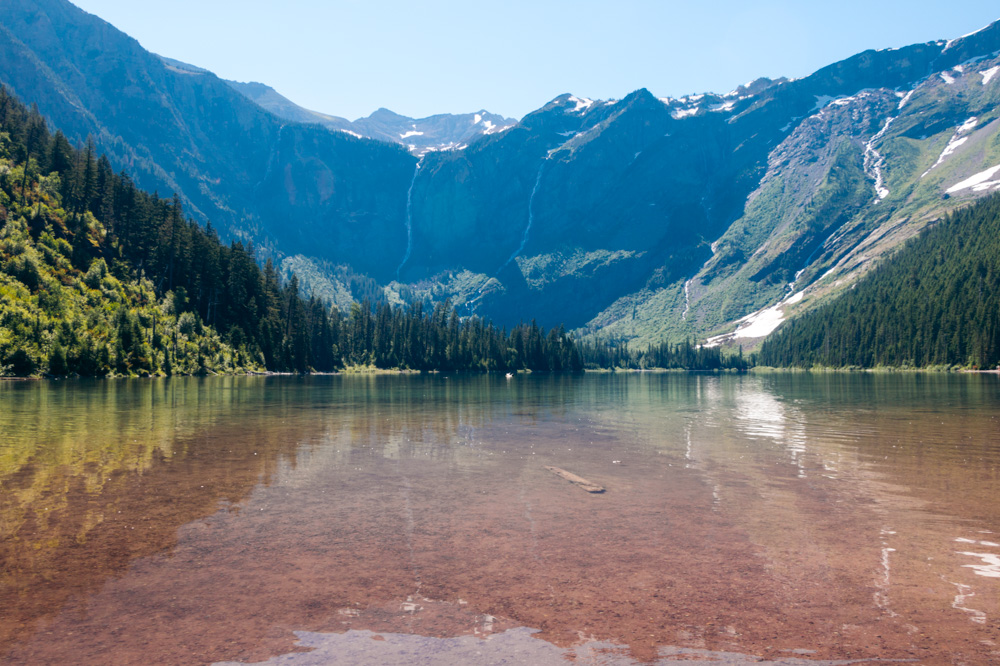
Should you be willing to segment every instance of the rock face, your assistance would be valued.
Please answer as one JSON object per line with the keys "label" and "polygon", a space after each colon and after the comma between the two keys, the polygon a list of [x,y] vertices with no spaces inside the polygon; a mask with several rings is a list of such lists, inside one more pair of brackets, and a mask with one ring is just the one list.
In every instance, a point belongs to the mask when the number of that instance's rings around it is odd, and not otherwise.
{"label": "rock face", "polygon": [[[211,73],[167,61],[142,49],[137,42],[102,21],[61,0],[12,0],[0,4],[0,63],[3,84],[28,103],[36,103],[52,124],[77,141],[91,134],[116,167],[126,169],[142,187],[168,196],[177,191],[190,214],[213,223],[226,235],[247,240],[276,253],[310,253],[338,260],[353,256],[359,270],[377,275],[381,264],[374,256],[374,248],[403,252],[406,240],[399,221],[405,209],[405,196],[415,160],[402,146],[366,141],[317,126],[286,122],[256,105]],[[362,247],[372,248],[368,255],[359,252]]]}
{"label": "rock face", "polygon": [[[796,81],[762,79],[725,94],[661,99],[642,89],[621,100],[598,101],[563,95],[514,124],[484,112],[415,120],[381,110],[354,122],[305,110],[262,85],[228,83],[203,70],[147,53],[132,39],[61,0],[8,0],[0,6],[0,80],[76,140],[92,134],[118,167],[127,168],[143,187],[181,195],[191,213],[279,257],[318,292],[343,306],[362,291],[397,300],[450,298],[463,309],[507,323],[534,316],[542,323],[646,341],[734,331],[736,336],[760,337],[762,320],[777,322],[838,292],[885,254],[953,207],[996,188],[999,167],[1000,23],[959,40],[861,53]],[[755,326],[737,326],[749,314]]]}

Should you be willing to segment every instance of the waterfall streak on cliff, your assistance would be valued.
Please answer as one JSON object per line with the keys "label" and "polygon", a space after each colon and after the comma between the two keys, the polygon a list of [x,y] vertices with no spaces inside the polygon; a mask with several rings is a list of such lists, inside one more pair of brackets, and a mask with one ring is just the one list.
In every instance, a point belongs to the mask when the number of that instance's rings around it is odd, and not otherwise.
{"label": "waterfall streak on cliff", "polygon": [[519,246],[498,270],[497,274],[505,268],[522,252],[528,240],[534,217],[533,202],[539,189],[544,169],[545,161],[543,161],[539,168],[534,186],[530,195],[528,205],[528,221],[522,236],[521,242]]}
{"label": "waterfall streak on cliff", "polygon": [[689,280],[684,283],[685,308],[682,314],[682,320],[686,321],[687,316],[690,310],[690,288],[691,280]]}
{"label": "waterfall streak on cliff", "polygon": [[417,176],[421,168],[423,160],[421,158],[416,164],[407,195],[406,212],[405,223],[407,235],[407,244],[404,256],[396,271],[396,276],[398,281],[402,269],[410,257],[412,249],[412,196]]}
{"label": "waterfall streak on cliff", "polygon": [[264,175],[254,188],[254,197],[258,195],[260,189],[268,180],[275,167],[280,151],[282,136],[286,126],[283,124],[279,126],[277,135]]}
{"label": "waterfall streak on cliff", "polygon": [[864,162],[864,170],[875,181],[874,186],[876,197],[875,203],[878,203],[889,195],[889,191],[885,184],[882,168],[884,164],[884,156],[873,146],[885,136],[891,125],[896,119],[896,117],[891,117],[886,120],[884,125],[879,132],[874,135],[865,145]]}

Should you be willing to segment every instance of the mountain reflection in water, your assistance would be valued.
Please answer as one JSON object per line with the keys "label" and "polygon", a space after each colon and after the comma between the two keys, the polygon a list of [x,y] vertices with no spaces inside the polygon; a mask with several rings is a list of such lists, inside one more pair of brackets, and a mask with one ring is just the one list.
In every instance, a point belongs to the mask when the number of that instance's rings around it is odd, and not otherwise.
{"label": "mountain reflection in water", "polygon": [[[0,661],[7,663],[168,663],[255,662],[306,649],[340,656],[338,663],[364,663],[392,645],[430,663],[462,661],[448,646],[514,658],[520,649],[597,663],[704,658],[794,660],[909,659],[982,663],[1000,658],[1000,506],[999,382],[992,376],[862,375],[688,376],[674,373],[499,378],[480,376],[265,377],[0,384]],[[608,489],[595,496],[545,470],[546,465],[566,469]]]}

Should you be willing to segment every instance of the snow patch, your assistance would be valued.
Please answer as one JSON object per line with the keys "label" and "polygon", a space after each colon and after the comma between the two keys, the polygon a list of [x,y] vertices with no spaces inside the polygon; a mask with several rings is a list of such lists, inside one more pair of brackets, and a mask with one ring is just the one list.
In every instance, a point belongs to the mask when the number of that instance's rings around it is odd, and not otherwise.
{"label": "snow patch", "polygon": [[420,136],[424,135],[424,132],[412,130],[400,135],[400,139],[405,139],[414,136]]}
{"label": "snow patch", "polygon": [[575,107],[573,109],[566,111],[569,113],[579,113],[584,111],[594,104],[593,100],[585,98],[579,98],[574,96],[570,96],[567,101],[574,103]]}
{"label": "snow patch", "polygon": [[957,135],[951,138],[945,148],[939,156],[935,163],[926,171],[921,175],[921,179],[927,176],[934,169],[938,166],[949,156],[963,144],[967,141],[968,137],[956,138]]}
{"label": "snow patch", "polygon": [[837,98],[827,95],[815,95],[816,103],[810,111],[810,115],[820,111]]}
{"label": "snow patch", "polygon": [[478,113],[474,115],[473,125],[478,124],[482,121],[482,116]]}
{"label": "snow patch", "polygon": [[350,130],[344,129],[339,129],[338,131],[345,133],[360,139],[365,137],[360,134],[356,132]]}
{"label": "snow patch", "polygon": [[794,118],[779,130],[783,133],[787,132],[791,130],[795,122],[801,119],[799,118]]}
{"label": "snow patch", "polygon": [[768,335],[778,328],[785,320],[781,305],[779,304],[749,316],[746,320],[744,325],[738,328],[734,335],[735,338],[755,338],[764,337]]}
{"label": "snow patch", "polygon": [[424,149],[424,150],[421,156],[431,152],[448,152],[452,151],[463,150],[468,147],[468,144],[463,144],[454,141],[444,144]]}
{"label": "snow patch", "polygon": [[697,107],[686,109],[677,109],[672,111],[671,114],[674,119],[681,119],[687,117],[692,116],[697,114],[699,110]]}
{"label": "snow patch", "polygon": [[977,117],[972,117],[967,120],[958,128],[958,132],[961,133],[967,132],[975,128],[978,120]]}
{"label": "snow patch", "polygon": [[961,145],[968,140],[968,137],[962,137],[957,139],[953,138],[943,152],[939,159],[938,163],[951,154]]}
{"label": "snow patch", "polygon": [[897,107],[897,110],[902,110],[904,106],[908,103],[916,89],[908,91],[905,95],[901,95],[901,99]]}
{"label": "snow patch", "polygon": [[805,291],[799,291],[793,295],[788,298],[785,302],[785,304],[794,304],[799,302],[804,298]]}
{"label": "snow patch", "polygon": [[950,85],[955,83],[955,79],[947,73],[941,72],[939,75],[942,80],[947,84]]}
{"label": "snow patch", "polygon": [[709,110],[712,112],[727,112],[732,110],[735,105],[736,101],[732,100],[721,104],[712,105]]}
{"label": "snow patch", "polygon": [[961,40],[974,35],[984,30],[990,26],[984,26],[984,27],[953,40],[948,40],[945,44],[943,51],[947,51],[956,43]]}
{"label": "snow patch", "polygon": [[488,120],[483,122],[484,129],[483,134],[490,134],[496,131],[494,123]]}
{"label": "snow patch", "polygon": [[966,189],[970,188],[974,191],[985,191],[995,186],[1000,185],[1000,181],[993,181],[989,180],[1000,170],[1000,164],[974,175],[967,179],[947,189],[946,193],[951,194]]}
{"label": "snow patch", "polygon": [[923,178],[944,161],[949,156],[968,140],[968,136],[962,137],[961,135],[973,130],[976,126],[978,121],[978,117],[971,117],[958,127],[955,134],[951,138],[943,151],[935,163],[925,172],[920,176]]}
{"label": "snow patch", "polygon": [[768,336],[780,326],[785,320],[782,308],[787,303],[783,301],[775,305],[750,314],[737,321],[738,327],[734,332],[708,338],[703,346],[708,348],[715,347],[732,340],[746,338],[760,338]]}
{"label": "snow patch", "polygon": [[810,111],[810,115],[814,116],[821,113],[826,108],[830,106],[846,106],[860,98],[867,97],[871,94],[870,90],[865,89],[853,96],[847,96],[836,98],[829,95],[815,95],[816,103]]}
{"label": "snow patch", "polygon": [[1000,66],[995,66],[979,73],[983,76],[982,85],[985,86],[991,81],[1000,69]]}

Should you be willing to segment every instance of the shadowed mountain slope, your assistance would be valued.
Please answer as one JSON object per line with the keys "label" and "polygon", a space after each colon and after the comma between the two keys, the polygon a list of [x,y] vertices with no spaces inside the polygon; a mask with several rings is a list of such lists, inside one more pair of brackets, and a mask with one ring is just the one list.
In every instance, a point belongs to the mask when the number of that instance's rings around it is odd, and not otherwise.
{"label": "shadowed mountain slope", "polygon": [[[211,73],[145,52],[134,40],[62,0],[9,0],[0,6],[0,80],[77,140],[92,134],[118,167],[128,169],[145,188],[178,192],[190,210],[234,236],[252,240],[301,275],[313,291],[342,305],[373,289],[390,302],[451,299],[463,313],[476,313],[508,324],[536,315],[541,323],[645,342],[720,334],[714,343],[752,343],[788,317],[833,297],[902,243],[951,209],[994,188],[992,167],[1000,164],[997,103],[1000,99],[1000,23],[963,38],[859,54],[796,81],[762,79],[727,93],[661,99],[641,89],[620,100],[592,100],[565,94],[505,129],[485,113],[414,120],[383,110],[353,122],[304,110],[261,84],[232,84]],[[351,132],[385,140],[357,139]]]}

